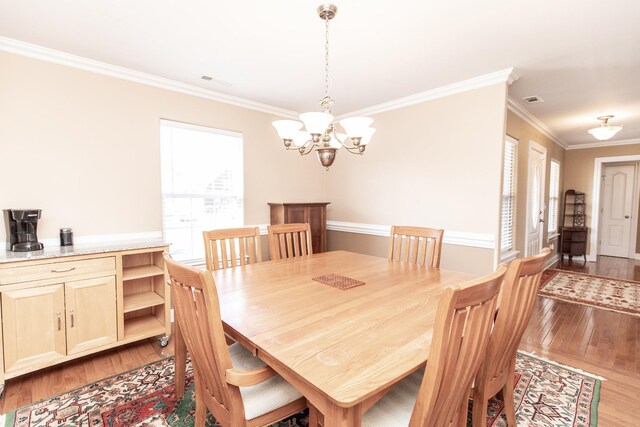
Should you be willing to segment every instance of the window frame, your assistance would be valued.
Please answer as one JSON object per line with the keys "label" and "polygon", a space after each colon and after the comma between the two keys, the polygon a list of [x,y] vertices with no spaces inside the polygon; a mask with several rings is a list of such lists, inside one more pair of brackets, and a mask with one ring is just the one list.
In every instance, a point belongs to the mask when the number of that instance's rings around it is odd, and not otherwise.
{"label": "window frame", "polygon": [[[548,211],[547,224],[547,242],[557,239],[560,233],[560,220],[559,222],[560,214],[559,210],[560,208],[560,187],[561,165],[561,161],[551,157],[549,171],[549,183],[548,206],[547,213]],[[555,230],[550,230],[551,223],[552,192],[553,178],[552,174],[553,164],[557,165],[557,180],[555,202],[556,215],[555,220]]]}
{"label": "window frame", "polygon": [[[517,196],[518,168],[518,149],[519,141],[507,134],[503,143],[502,164],[501,185],[500,208],[500,237],[499,241],[500,257],[500,262],[507,262],[516,258],[519,253],[516,249]],[[512,172],[511,181],[510,185],[511,189],[509,197],[511,201],[511,231],[510,235],[511,245],[507,248],[503,248],[503,244],[505,235],[504,230],[503,223],[505,207],[505,180],[507,153],[508,144],[512,145],[513,149],[511,172]]]}

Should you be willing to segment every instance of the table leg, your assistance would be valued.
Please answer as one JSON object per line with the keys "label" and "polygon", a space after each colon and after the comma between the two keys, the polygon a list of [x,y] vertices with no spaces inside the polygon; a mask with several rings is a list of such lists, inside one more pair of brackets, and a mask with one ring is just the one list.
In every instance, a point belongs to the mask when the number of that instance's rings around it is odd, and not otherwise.
{"label": "table leg", "polygon": [[327,412],[324,415],[324,427],[357,427],[361,426],[361,420],[360,407],[358,406],[348,408],[344,408],[332,405],[327,408]]}
{"label": "table leg", "polygon": [[174,358],[175,364],[174,368],[175,376],[175,389],[176,395],[179,399],[184,396],[185,390],[186,362],[186,345],[176,318],[174,320],[174,351],[175,355]]}

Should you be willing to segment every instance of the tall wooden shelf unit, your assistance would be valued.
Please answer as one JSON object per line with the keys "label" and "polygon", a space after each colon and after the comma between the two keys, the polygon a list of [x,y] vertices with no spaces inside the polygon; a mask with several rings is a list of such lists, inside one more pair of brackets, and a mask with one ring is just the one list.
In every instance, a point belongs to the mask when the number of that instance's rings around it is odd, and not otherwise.
{"label": "tall wooden shelf unit", "polygon": [[570,189],[565,192],[563,215],[563,223],[561,229],[561,240],[560,253],[563,258],[565,254],[569,256],[569,261],[574,256],[583,256],[586,263],[586,248],[588,228],[585,226],[586,222],[586,212],[585,193]]}
{"label": "tall wooden shelf unit", "polygon": [[267,203],[270,207],[270,219],[271,225],[279,224],[300,223],[310,223],[312,244],[313,253],[319,253],[327,251],[326,226],[326,206],[331,202],[313,202],[309,203]]}

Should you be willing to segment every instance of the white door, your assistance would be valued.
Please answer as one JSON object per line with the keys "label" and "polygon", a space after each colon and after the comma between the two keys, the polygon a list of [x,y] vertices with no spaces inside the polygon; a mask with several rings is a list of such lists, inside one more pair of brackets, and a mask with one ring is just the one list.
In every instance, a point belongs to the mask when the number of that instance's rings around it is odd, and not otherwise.
{"label": "white door", "polygon": [[533,142],[530,142],[528,161],[528,181],[526,223],[526,235],[525,256],[529,256],[537,254],[542,250],[544,226],[545,196],[544,192],[545,186],[546,152],[545,148]]}
{"label": "white door", "polygon": [[601,214],[601,219],[600,255],[622,257],[629,258],[630,237],[632,228],[633,196],[635,181],[635,165],[625,165],[623,166],[605,166],[603,180],[603,204]]}

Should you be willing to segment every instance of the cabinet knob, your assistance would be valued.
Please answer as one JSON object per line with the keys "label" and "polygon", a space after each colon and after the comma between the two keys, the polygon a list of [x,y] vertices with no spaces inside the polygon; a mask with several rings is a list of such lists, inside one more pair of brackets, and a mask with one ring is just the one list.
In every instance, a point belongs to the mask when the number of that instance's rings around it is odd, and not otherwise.
{"label": "cabinet knob", "polygon": [[73,328],[74,326],[74,310],[70,310],[70,324],[71,322],[70,327]]}
{"label": "cabinet knob", "polygon": [[59,311],[57,314],[56,312],[57,322],[57,330],[60,331],[61,331],[61,314]]}
{"label": "cabinet knob", "polygon": [[629,219],[631,217],[629,215],[625,215],[625,219]]}

